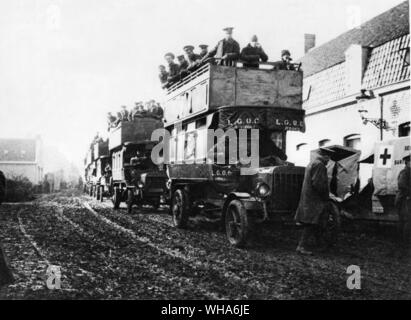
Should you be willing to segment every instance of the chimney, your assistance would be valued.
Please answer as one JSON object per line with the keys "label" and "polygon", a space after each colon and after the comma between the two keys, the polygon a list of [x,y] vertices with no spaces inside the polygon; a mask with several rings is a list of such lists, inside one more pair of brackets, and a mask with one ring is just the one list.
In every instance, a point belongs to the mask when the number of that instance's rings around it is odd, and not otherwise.
{"label": "chimney", "polygon": [[315,47],[316,43],[316,35],[314,34],[304,34],[304,52],[306,53],[310,50]]}
{"label": "chimney", "polygon": [[345,58],[346,80],[346,95],[356,94],[361,91],[362,85],[362,81],[363,77],[367,64],[369,49],[360,45],[356,44],[352,44],[345,52]]}

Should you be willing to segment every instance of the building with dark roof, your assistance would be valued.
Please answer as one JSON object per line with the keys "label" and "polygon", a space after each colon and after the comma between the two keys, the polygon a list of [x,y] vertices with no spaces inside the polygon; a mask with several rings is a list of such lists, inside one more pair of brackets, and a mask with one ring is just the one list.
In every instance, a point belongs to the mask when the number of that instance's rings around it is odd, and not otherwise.
{"label": "building with dark roof", "polygon": [[[371,153],[376,142],[410,135],[410,87],[409,48],[410,44],[409,25],[409,2],[406,1],[355,28],[320,46],[312,48],[300,60],[304,72],[303,91],[303,106],[306,111],[306,133],[289,133],[287,144],[287,151],[290,160],[300,165],[307,165],[309,158],[309,151],[328,144],[336,144],[350,146],[361,150],[364,157]],[[380,129],[370,123],[364,123],[358,110],[367,110],[366,117],[387,120],[388,129]],[[361,94],[362,89],[369,98],[365,101],[357,99]]]}
{"label": "building with dark roof", "polygon": [[0,139],[0,170],[9,178],[20,176],[26,177],[34,184],[39,184],[43,178],[43,168],[41,152],[42,150],[40,138],[34,139]]}

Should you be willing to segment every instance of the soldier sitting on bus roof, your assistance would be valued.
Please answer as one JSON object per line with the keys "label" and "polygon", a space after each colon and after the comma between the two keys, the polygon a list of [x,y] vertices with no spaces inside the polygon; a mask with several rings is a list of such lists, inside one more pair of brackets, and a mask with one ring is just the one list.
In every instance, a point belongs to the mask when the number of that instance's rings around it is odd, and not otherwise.
{"label": "soldier sitting on bus roof", "polygon": [[141,102],[136,102],[135,105],[132,110],[131,115],[131,121],[135,119],[137,117],[143,117],[145,115],[146,111],[147,110],[144,110],[143,102],[139,101]]}
{"label": "soldier sitting on bus roof", "polygon": [[179,63],[179,67],[180,79],[187,75],[188,74],[188,70],[189,64],[184,55],[179,55],[177,58]]}
{"label": "soldier sitting on bus roof", "polygon": [[202,44],[200,44],[199,47],[201,49],[199,54],[200,58],[201,59],[205,57],[207,54],[208,56],[208,45]]}
{"label": "soldier sitting on bus roof", "polygon": [[108,112],[107,115],[108,129],[113,128],[115,125],[115,123],[117,119],[111,112]]}
{"label": "soldier sitting on bus roof", "polygon": [[232,38],[233,28],[231,27],[227,27],[222,30],[225,32],[225,38],[219,41],[216,47],[206,55],[203,61],[207,58],[214,57],[217,61],[218,64],[228,66],[233,66],[239,58],[240,54],[240,47],[238,42]]}
{"label": "soldier sitting on bus roof", "polygon": [[121,108],[120,115],[121,113],[121,120],[124,121],[128,121],[129,111],[128,113],[127,107],[123,105]]}
{"label": "soldier sitting on bus roof", "polygon": [[169,75],[169,74],[166,70],[165,66],[164,65],[160,65],[159,68],[159,78],[163,89],[167,83],[167,79]]}
{"label": "soldier sitting on bus roof", "polygon": [[120,124],[122,120],[122,116],[121,112],[117,112],[117,119],[115,123],[115,127],[116,127]]}
{"label": "soldier sitting on bus roof", "polygon": [[190,45],[186,45],[183,49],[187,56],[189,67],[187,68],[192,69],[193,69],[197,67],[201,59],[201,58],[198,54],[194,53],[194,46]]}
{"label": "soldier sitting on bus roof", "polygon": [[263,62],[267,62],[268,61],[268,57],[267,55],[262,48],[262,46],[258,43],[258,39],[256,35],[253,35],[250,42],[247,46],[242,49],[241,54],[241,59],[245,62],[243,63],[244,67],[254,68],[258,68],[260,60]]}
{"label": "soldier sitting on bus roof", "polygon": [[167,53],[165,56],[165,60],[167,61],[168,65],[168,79],[167,77],[168,82],[173,82],[178,80],[179,78],[179,66],[174,61],[175,57],[173,53]]}
{"label": "soldier sitting on bus roof", "polygon": [[149,110],[150,114],[156,118],[162,118],[163,116],[163,110],[161,106],[157,101],[157,104],[154,100],[154,102],[151,106]]}
{"label": "soldier sitting on bus roof", "polygon": [[289,50],[282,50],[281,55],[281,61],[276,63],[277,66],[279,70],[295,70],[294,64],[290,61],[294,60],[291,58],[291,54]]}

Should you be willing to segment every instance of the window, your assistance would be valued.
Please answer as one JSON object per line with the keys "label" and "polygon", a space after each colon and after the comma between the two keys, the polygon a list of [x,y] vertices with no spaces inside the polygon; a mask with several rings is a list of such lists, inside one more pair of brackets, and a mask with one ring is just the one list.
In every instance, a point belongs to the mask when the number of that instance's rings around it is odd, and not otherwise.
{"label": "window", "polygon": [[398,135],[399,137],[403,137],[410,136],[410,122],[407,122],[400,125],[399,126]]}
{"label": "window", "polygon": [[322,147],[329,146],[331,144],[331,140],[327,139],[322,139],[324,140],[320,140],[318,144],[320,146],[318,147]]}
{"label": "window", "polygon": [[187,133],[186,136],[184,148],[184,159],[187,160],[193,160],[195,159],[196,151],[196,132],[189,132],[191,133]]}
{"label": "window", "polygon": [[359,134],[351,134],[353,135],[349,135],[344,138],[344,146],[359,150],[360,148],[361,139]]}

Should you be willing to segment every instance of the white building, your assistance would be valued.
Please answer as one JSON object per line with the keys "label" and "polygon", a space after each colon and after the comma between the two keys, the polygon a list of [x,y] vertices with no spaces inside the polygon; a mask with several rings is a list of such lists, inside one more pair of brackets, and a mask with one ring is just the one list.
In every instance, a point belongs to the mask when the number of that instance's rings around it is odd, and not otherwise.
{"label": "white building", "polygon": [[[306,133],[291,132],[288,134],[287,149],[289,160],[303,166],[307,165],[310,151],[324,145],[337,144],[353,147],[362,151],[363,156],[371,154],[375,141],[386,140],[397,137],[410,135],[410,82],[409,54],[410,37],[409,32],[409,2],[407,1],[365,23],[359,28],[351,30],[320,46],[309,50],[301,60],[304,72],[303,91],[304,108],[306,112]],[[380,119],[381,115],[387,122],[389,130],[380,130],[371,123],[364,124],[359,113],[359,107],[369,110],[365,117]],[[356,97],[360,96],[361,89],[367,90],[367,95],[373,95],[366,103],[358,103]],[[307,39],[312,43],[312,35]]]}
{"label": "white building", "polygon": [[0,139],[0,170],[9,178],[21,176],[26,177],[34,184],[40,184],[43,179],[42,143],[39,137],[35,139]]}

